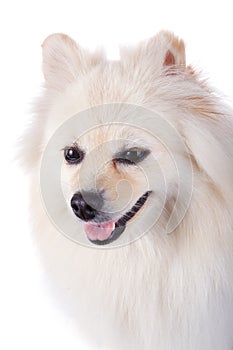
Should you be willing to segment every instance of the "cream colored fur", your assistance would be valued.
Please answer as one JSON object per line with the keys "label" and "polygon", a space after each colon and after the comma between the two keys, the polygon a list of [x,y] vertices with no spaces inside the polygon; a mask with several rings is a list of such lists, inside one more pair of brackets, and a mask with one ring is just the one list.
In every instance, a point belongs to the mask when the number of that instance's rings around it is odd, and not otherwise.
{"label": "cream colored fur", "polygon": [[[61,292],[86,335],[93,340],[93,347],[97,338],[107,349],[162,350],[233,350],[233,135],[232,112],[193,70],[185,65],[184,43],[168,32],[162,32],[153,38],[134,47],[121,49],[121,61],[107,61],[102,52],[90,53],[79,47],[67,36],[58,34],[48,37],[43,45],[43,69],[45,77],[45,85],[43,95],[37,103],[33,122],[24,138],[22,154],[31,178],[31,206],[33,213],[33,229],[49,277]],[[57,127],[74,114],[90,107],[115,102],[138,105],[156,112],[177,129],[187,147],[187,154],[181,154],[183,158],[191,156],[194,178],[192,199],[184,219],[172,234],[166,234],[165,229],[168,218],[165,214],[161,218],[160,229],[152,229],[138,241],[121,248],[103,250],[87,248],[73,242],[57,231],[48,218],[41,201],[39,183],[40,162],[45,146]],[[164,168],[171,172],[168,177],[173,185],[173,174],[167,163],[166,155],[161,155]],[[159,186],[155,182],[153,190]],[[140,190],[140,179],[137,185]]]}

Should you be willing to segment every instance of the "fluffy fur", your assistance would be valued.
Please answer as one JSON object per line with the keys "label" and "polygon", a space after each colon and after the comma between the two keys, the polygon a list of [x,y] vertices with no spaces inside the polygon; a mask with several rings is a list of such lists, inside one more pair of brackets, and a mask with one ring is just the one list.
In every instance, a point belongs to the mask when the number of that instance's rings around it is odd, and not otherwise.
{"label": "fluffy fur", "polygon": [[[232,111],[185,62],[185,51],[183,42],[169,33],[161,32],[153,38],[134,47],[121,49],[121,60],[108,62],[102,52],[89,53],[68,37],[59,33],[48,37],[43,44],[43,70],[45,78],[44,94],[37,103],[34,118],[24,138],[22,154],[31,178],[31,198],[35,236],[39,245],[47,271],[65,295],[65,300],[71,301],[71,309],[89,338],[99,340],[107,349],[162,350],[233,350],[233,194],[232,188],[233,176],[233,136]],[[166,234],[165,228],[169,218],[172,196],[169,192],[178,184],[165,150],[161,151],[156,143],[152,145],[152,152],[158,154],[168,179],[168,195],[159,225],[151,228],[147,234],[129,245],[113,249],[93,249],[74,243],[56,230],[46,214],[41,199],[39,185],[40,161],[47,143],[59,125],[73,115],[88,108],[109,103],[124,103],[136,105],[157,112],[178,131],[186,147],[184,153],[179,154],[185,173],[185,159],[190,158],[193,169],[193,191],[190,205],[183,220],[172,234]],[[137,196],[143,183],[138,173],[132,174],[130,169],[108,167],[105,171],[105,178],[110,174],[111,181],[101,186],[109,188],[117,182],[119,173],[130,182],[136,181]],[[115,131],[110,131],[90,137],[94,145],[113,138]],[[77,170],[65,175],[71,192],[78,186],[74,179]],[[160,198],[153,196],[147,205],[151,206]],[[154,181],[152,191],[158,191],[160,185]],[[146,167],[154,166],[148,158]],[[174,144],[173,153],[179,153]],[[83,141],[84,146],[88,145],[88,139]]]}

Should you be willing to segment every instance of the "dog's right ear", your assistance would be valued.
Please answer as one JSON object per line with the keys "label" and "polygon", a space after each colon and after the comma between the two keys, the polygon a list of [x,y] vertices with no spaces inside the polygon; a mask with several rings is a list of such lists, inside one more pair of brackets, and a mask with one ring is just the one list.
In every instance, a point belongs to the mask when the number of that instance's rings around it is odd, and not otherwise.
{"label": "dog's right ear", "polygon": [[69,83],[73,82],[81,75],[85,73],[98,63],[103,60],[104,56],[102,52],[98,51],[91,53],[84,49],[78,46],[75,41],[68,36],[64,34],[52,34],[46,38],[42,45],[43,53],[43,65],[42,67],[47,86],[48,87],[57,90],[64,90],[65,86]]}

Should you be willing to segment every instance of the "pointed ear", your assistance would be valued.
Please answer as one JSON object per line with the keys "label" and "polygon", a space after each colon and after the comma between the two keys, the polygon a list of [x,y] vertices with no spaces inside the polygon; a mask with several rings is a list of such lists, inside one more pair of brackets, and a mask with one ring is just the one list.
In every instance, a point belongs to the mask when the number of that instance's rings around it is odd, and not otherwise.
{"label": "pointed ear", "polygon": [[180,69],[184,69],[186,61],[185,58],[185,49],[184,42],[177,37],[172,33],[165,31],[161,31],[155,36],[146,41],[141,42],[138,46],[132,48],[129,47],[121,48],[121,56],[123,60],[128,64],[139,65],[143,68],[148,71],[148,67],[159,74],[163,73],[167,75],[172,74],[176,74]]}
{"label": "pointed ear", "polygon": [[77,79],[80,75],[84,74],[94,66],[98,64],[104,57],[103,52],[96,52],[92,54],[78,46],[75,41],[68,36],[64,34],[53,34],[46,38],[42,45],[43,63],[42,67],[47,86],[56,90],[63,90],[66,85],[71,82]]}
{"label": "pointed ear", "polygon": [[184,68],[186,64],[185,51],[185,46],[183,40],[180,39],[173,34],[173,33],[165,31],[161,31],[157,36],[158,44],[160,49],[161,55],[161,62],[164,68],[169,70],[169,68]]}

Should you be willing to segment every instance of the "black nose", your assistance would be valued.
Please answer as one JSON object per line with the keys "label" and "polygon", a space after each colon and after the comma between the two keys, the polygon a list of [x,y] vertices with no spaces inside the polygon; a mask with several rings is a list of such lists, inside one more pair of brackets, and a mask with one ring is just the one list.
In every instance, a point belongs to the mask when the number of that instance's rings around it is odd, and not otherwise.
{"label": "black nose", "polygon": [[76,216],[85,221],[89,221],[95,218],[96,214],[100,211],[103,205],[103,200],[102,196],[98,193],[93,191],[93,192],[82,191],[82,193],[80,192],[75,193],[71,199],[71,206]]}

